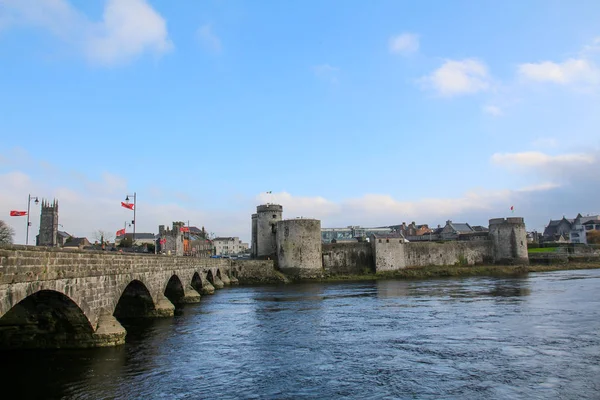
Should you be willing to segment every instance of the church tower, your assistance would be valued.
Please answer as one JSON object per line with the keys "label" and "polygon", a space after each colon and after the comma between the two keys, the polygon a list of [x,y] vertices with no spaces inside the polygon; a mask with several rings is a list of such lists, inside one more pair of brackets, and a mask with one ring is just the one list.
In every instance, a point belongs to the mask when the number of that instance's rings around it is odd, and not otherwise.
{"label": "church tower", "polygon": [[37,243],[38,246],[50,246],[54,247],[58,245],[57,237],[58,231],[58,201],[54,199],[52,203],[42,199],[39,236]]}

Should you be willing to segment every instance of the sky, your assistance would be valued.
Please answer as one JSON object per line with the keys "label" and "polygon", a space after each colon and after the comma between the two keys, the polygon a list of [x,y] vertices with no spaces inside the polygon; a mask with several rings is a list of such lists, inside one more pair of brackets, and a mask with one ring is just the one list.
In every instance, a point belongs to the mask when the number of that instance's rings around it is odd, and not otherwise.
{"label": "sky", "polygon": [[[219,236],[237,236],[249,243],[252,213],[265,202],[282,204],[285,218],[320,218],[322,227],[381,226],[413,222],[442,227],[447,220],[487,226],[489,218],[522,216],[528,229],[541,231],[550,219],[600,213],[600,2],[593,0],[466,1],[308,0],[297,1],[179,0],[0,0],[0,218],[15,229],[14,243],[25,243],[26,217],[9,217],[9,210],[27,210],[28,196],[59,201],[59,229],[92,240],[96,231],[116,232],[133,219],[133,212],[119,205],[127,195],[136,194],[136,232],[158,232],[158,225],[180,220]],[[29,243],[34,242],[39,228],[39,207],[31,202]]]}

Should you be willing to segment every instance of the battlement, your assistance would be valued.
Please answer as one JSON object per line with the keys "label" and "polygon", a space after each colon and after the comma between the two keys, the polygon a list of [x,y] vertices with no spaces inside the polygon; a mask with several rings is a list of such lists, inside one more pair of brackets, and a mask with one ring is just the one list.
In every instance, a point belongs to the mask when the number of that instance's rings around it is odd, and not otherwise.
{"label": "battlement", "polygon": [[283,212],[283,208],[282,205],[274,204],[263,204],[265,205],[261,205],[257,206],[257,213],[270,212],[274,212],[272,211],[279,212]]}
{"label": "battlement", "polygon": [[43,209],[58,209],[58,202],[55,198],[52,202],[52,203],[47,200],[43,199],[42,198],[41,207]]}
{"label": "battlement", "polygon": [[489,220],[489,224],[490,226],[494,225],[509,224],[524,224],[524,218],[520,217],[508,217],[506,218],[497,218],[491,219]]}

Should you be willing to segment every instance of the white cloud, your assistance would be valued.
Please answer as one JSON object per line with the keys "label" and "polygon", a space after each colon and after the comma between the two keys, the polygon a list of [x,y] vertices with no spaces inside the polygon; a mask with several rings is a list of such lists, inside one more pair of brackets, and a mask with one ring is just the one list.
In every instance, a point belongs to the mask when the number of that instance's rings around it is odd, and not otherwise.
{"label": "white cloud", "polygon": [[591,44],[583,46],[582,53],[585,56],[583,57],[587,56],[600,52],[600,37],[596,37],[592,42]]}
{"label": "white cloud", "polygon": [[525,80],[537,82],[550,82],[563,85],[578,84],[588,84],[595,85],[600,84],[600,70],[593,62],[583,59],[569,59],[561,63],[546,61],[538,63],[527,63],[518,65],[518,73],[521,78]]}
{"label": "white cloud", "polygon": [[503,112],[501,108],[497,106],[493,105],[487,105],[483,107],[482,108],[483,112],[485,113],[496,117],[504,115],[503,114]]}
{"label": "white cloud", "polygon": [[418,51],[419,47],[419,36],[415,34],[408,33],[404,33],[399,35],[394,36],[389,39],[389,50],[391,53],[400,54],[406,55]]}
{"label": "white cloud", "polygon": [[338,76],[340,69],[336,67],[330,65],[326,63],[326,64],[317,65],[312,67],[314,74],[319,78],[330,82],[331,83],[338,83]]}
{"label": "white cloud", "polygon": [[144,0],[107,0],[104,10],[102,22],[91,22],[85,15],[78,11],[66,0],[0,0],[7,12],[8,25],[27,25],[45,29],[82,52],[91,62],[103,65],[112,65],[124,63],[144,53],[161,55],[172,49],[173,45],[168,36],[165,20]]}
{"label": "white cloud", "polygon": [[565,166],[571,164],[577,165],[586,164],[593,164],[596,160],[594,155],[581,153],[575,154],[565,154],[552,156],[547,154],[535,151],[528,151],[530,152],[510,153],[497,153],[492,156],[491,161],[496,164],[500,165],[515,166],[538,167],[551,166]]}
{"label": "white cloud", "polygon": [[545,137],[540,137],[533,141],[532,145],[535,147],[540,148],[554,148],[558,146],[558,142],[555,138]]}
{"label": "white cloud", "polygon": [[487,67],[483,62],[473,59],[458,60],[447,60],[443,65],[428,76],[421,79],[421,81],[425,86],[433,89],[441,96],[449,97],[459,95],[475,93],[488,90],[491,86],[489,73]]}
{"label": "white cloud", "polygon": [[221,40],[219,38],[212,30],[211,24],[207,24],[200,27],[197,31],[197,38],[202,45],[209,50],[216,52],[221,52],[222,48]]}

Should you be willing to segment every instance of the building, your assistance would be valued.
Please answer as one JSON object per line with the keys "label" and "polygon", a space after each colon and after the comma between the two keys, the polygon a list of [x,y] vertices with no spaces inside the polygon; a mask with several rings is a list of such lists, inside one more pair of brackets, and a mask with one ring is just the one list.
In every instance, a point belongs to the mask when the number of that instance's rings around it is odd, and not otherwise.
{"label": "building", "polygon": [[87,238],[83,237],[79,238],[70,236],[65,242],[63,248],[68,249],[78,249],[80,250],[87,246],[90,246],[91,244]]}
{"label": "building", "polygon": [[443,228],[440,233],[442,240],[458,240],[459,235],[463,235],[468,234],[475,232],[471,226],[467,223],[458,223],[448,220]]}
{"label": "building", "polygon": [[183,255],[188,256],[208,258],[213,255],[214,245],[204,228],[200,229],[194,226],[189,226],[184,228],[183,237]]}
{"label": "building", "polygon": [[52,203],[42,199],[41,207],[39,234],[36,238],[36,245],[41,246],[49,246],[54,247],[58,246],[58,201],[54,199]]}
{"label": "building", "polygon": [[220,256],[227,255],[239,255],[247,252],[249,248],[248,243],[244,243],[237,237],[218,237],[213,239],[213,243],[215,254]]}
{"label": "building", "polygon": [[117,236],[115,239],[115,245],[118,247],[122,240],[127,239],[131,239],[133,244],[137,246],[142,246],[151,244],[155,244],[156,238],[155,234],[151,233],[137,233],[136,231],[135,238],[135,242],[133,242],[133,233],[127,233],[124,235]]}
{"label": "building", "polygon": [[578,214],[571,224],[571,229],[569,233],[569,238],[571,243],[587,244],[587,232],[594,230],[600,230],[600,216],[598,215],[588,216],[590,215],[584,217],[580,214]]}
{"label": "building", "polygon": [[382,235],[385,234],[391,234],[394,230],[390,227],[368,228],[357,226],[349,226],[345,228],[321,228],[321,239],[322,243],[338,243],[352,241],[363,241],[368,239],[371,235],[376,234]]}
{"label": "building", "polygon": [[414,221],[407,225],[404,221],[401,225],[394,225],[389,227],[395,232],[400,232],[404,237],[413,236],[420,236],[432,232],[432,229],[429,228],[427,224],[421,224],[417,225]]}
{"label": "building", "polygon": [[541,239],[545,242],[567,242],[585,244],[587,243],[587,230],[594,230],[596,225],[593,221],[600,220],[600,215],[589,215],[583,216],[579,214],[573,219],[568,219],[563,216],[563,218],[559,220],[550,220],[549,224],[545,227],[544,232]]}
{"label": "building", "polygon": [[571,228],[574,220],[566,219],[563,215],[563,218],[559,220],[550,220],[549,224],[545,227],[544,232],[542,238],[544,242],[548,242],[557,241],[561,237],[565,238],[570,236]]}

